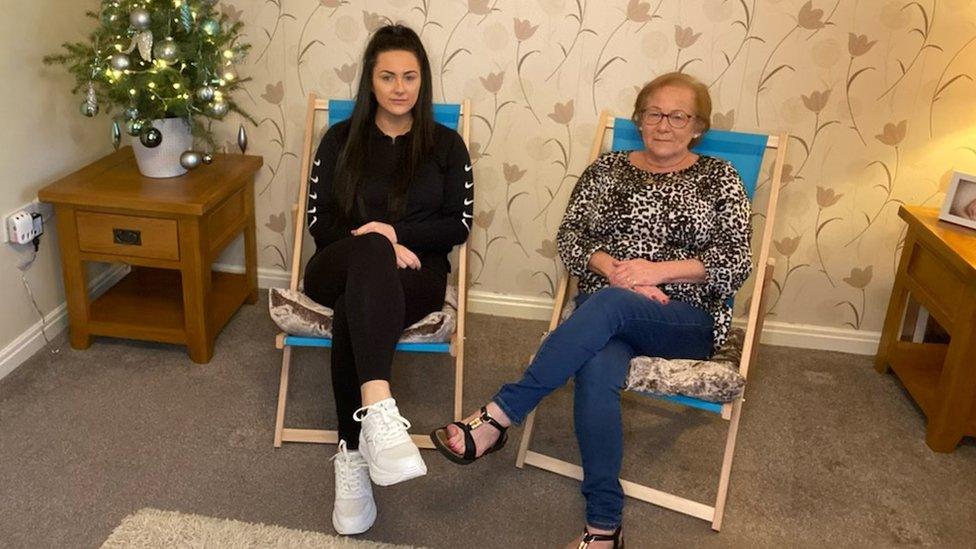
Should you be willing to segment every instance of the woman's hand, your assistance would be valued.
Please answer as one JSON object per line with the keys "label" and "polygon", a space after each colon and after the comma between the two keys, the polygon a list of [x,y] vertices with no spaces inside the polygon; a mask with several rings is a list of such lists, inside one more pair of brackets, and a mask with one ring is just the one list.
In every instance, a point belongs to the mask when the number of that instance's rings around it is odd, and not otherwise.
{"label": "woman's hand", "polygon": [[608,278],[612,285],[634,289],[637,286],[657,286],[666,281],[661,264],[642,259],[634,259],[630,260],[613,260],[613,269]]}
{"label": "woman's hand", "polygon": [[361,236],[370,233],[377,233],[382,235],[388,239],[392,244],[397,245],[397,236],[394,228],[390,225],[385,223],[373,221],[365,224],[350,232],[354,236]]}
{"label": "woman's hand", "polygon": [[396,256],[397,264],[398,268],[405,268],[420,269],[421,263],[416,254],[407,248],[399,244],[394,244],[394,248]]}
{"label": "woman's hand", "polygon": [[612,272],[615,270],[614,263],[616,259],[603,250],[596,250],[591,256],[588,262],[587,267],[589,270],[605,278],[610,279]]}
{"label": "woman's hand", "polygon": [[653,300],[665,305],[669,303],[670,299],[665,293],[656,286],[642,285],[633,287],[634,291],[643,295]]}

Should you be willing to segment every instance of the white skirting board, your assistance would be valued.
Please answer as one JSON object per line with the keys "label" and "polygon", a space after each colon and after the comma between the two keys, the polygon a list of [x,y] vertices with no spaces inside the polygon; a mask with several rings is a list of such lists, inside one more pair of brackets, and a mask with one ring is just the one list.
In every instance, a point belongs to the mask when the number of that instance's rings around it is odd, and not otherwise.
{"label": "white skirting board", "polygon": [[[45,342],[42,333],[42,322],[38,321],[0,351],[0,380],[6,376],[35,353],[44,348]],[[127,265],[113,265],[101,273],[90,282],[89,291],[93,298],[100,295],[128,273],[129,269]],[[45,316],[46,332],[49,339],[53,339],[68,327],[66,302],[62,302]]]}
{"label": "white skirting board", "polygon": [[[769,318],[764,322],[762,344],[810,349],[835,351],[863,355],[875,355],[880,339],[880,332],[779,322]],[[469,311],[473,313],[546,321],[550,319],[553,300],[546,297],[511,295],[473,290],[469,292]],[[257,274],[260,288],[287,287],[289,282],[289,274],[278,270],[261,268]],[[236,265],[223,265],[214,265],[214,269],[230,272],[243,272],[243,267]],[[744,324],[743,320],[734,322]]]}

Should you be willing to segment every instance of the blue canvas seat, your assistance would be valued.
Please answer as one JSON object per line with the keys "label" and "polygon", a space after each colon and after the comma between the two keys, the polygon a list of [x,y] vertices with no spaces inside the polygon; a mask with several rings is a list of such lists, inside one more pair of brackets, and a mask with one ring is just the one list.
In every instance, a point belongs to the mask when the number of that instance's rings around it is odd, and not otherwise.
{"label": "blue canvas seat", "polygon": [[[315,152],[316,115],[327,115],[329,125],[348,119],[352,113],[354,102],[350,100],[323,100],[311,94],[307,108],[298,200],[295,206],[295,237],[291,265],[290,289],[298,292],[303,265],[302,254],[305,233],[305,216],[299,214],[307,201],[312,158]],[[455,268],[457,292],[455,331],[447,342],[400,342],[395,348],[402,352],[448,354],[454,357],[455,375],[453,414],[456,420],[461,418],[463,377],[464,335],[467,289],[467,243],[456,246]],[[294,335],[282,332],[276,338],[276,346],[283,351],[274,439],[274,447],[280,447],[283,442],[297,442],[337,444],[338,438],[336,430],[284,427],[288,393],[288,383],[292,349],[299,347],[332,348],[332,338]],[[467,147],[470,133],[470,103],[466,100],[459,104],[434,104],[435,121],[460,133]],[[434,448],[427,435],[411,435],[418,447]]]}
{"label": "blue canvas seat", "polygon": [[[776,206],[785,156],[786,134],[776,136],[717,130],[710,130],[693,150],[700,154],[722,158],[731,162],[740,174],[750,200],[754,198],[766,150],[775,151],[769,196],[764,213],[765,224],[755,257],[762,268],[752,269],[754,281],[738,366],[738,374],[745,378],[756,353],[762,329],[763,301],[772,278],[774,264],[769,255]],[[654,398],[716,414],[730,423],[714,506],[708,505],[622,479],[621,483],[626,495],[709,521],[716,532],[721,528],[736,438],[743,400],[742,396],[726,404],[682,395],[661,395],[650,393],[639,393]],[[609,150],[618,151],[639,150],[644,148],[643,140],[631,119],[613,117],[606,111],[601,114],[589,161],[594,161],[609,141]],[[581,480],[582,467],[532,450],[530,446],[535,425],[535,411],[526,420],[516,462],[517,468],[529,465]],[[570,294],[571,278],[562,270],[549,329],[553,330],[558,326]]]}

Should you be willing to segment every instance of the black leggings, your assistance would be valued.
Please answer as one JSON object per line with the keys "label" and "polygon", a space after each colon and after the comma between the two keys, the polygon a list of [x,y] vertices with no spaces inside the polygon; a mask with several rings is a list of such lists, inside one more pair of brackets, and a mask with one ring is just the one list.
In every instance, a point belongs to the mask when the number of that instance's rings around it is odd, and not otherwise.
{"label": "black leggings", "polygon": [[370,380],[389,380],[395,348],[403,329],[443,306],[447,275],[423,267],[419,270],[398,268],[393,247],[385,237],[375,232],[361,236],[344,238],[316,251],[305,268],[304,291],[313,300],[334,310],[332,333],[331,370],[337,410],[339,439],[345,439],[349,449],[358,448],[360,423],[353,421],[353,412],[362,406],[360,386]]}

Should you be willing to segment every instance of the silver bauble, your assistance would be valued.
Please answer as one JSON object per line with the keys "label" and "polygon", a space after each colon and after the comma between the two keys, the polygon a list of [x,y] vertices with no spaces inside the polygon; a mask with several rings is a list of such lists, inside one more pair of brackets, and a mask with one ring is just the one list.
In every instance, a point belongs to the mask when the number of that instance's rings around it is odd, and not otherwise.
{"label": "silver bauble", "polygon": [[133,120],[139,117],[139,110],[135,107],[129,107],[124,110],[124,116],[125,120]]}
{"label": "silver bauble", "polygon": [[86,92],[85,99],[80,106],[80,111],[84,116],[91,117],[95,116],[99,111],[98,101],[94,85],[92,82],[88,82]]}
{"label": "silver bauble", "polygon": [[110,58],[110,64],[113,69],[119,71],[124,71],[130,67],[130,59],[127,54],[121,53],[114,53]]}
{"label": "silver bauble", "polygon": [[152,61],[152,54],[154,38],[151,31],[146,30],[139,33],[133,37],[132,42],[127,50],[125,50],[125,53],[131,53],[133,49],[138,48],[139,54],[142,59],[147,62]]}
{"label": "silver bauble", "polygon": [[240,124],[238,133],[237,138],[237,142],[242,154],[244,154],[246,151],[248,143],[247,135],[243,124]]}
{"label": "silver bauble", "polygon": [[161,144],[163,137],[161,132],[156,128],[150,127],[145,129],[139,136],[140,142],[144,147],[151,148],[155,148]]}
{"label": "silver bauble", "polygon": [[200,27],[203,32],[208,35],[213,36],[219,33],[221,29],[219,22],[213,19],[208,18],[201,22]]}
{"label": "silver bauble", "polygon": [[189,170],[191,170],[199,166],[202,160],[201,153],[191,150],[187,150],[180,155],[180,162],[181,166]]}
{"label": "silver bauble", "polygon": [[97,103],[92,103],[86,100],[80,104],[79,109],[80,113],[87,117],[93,117],[98,114],[99,110]]}
{"label": "silver bauble", "polygon": [[140,135],[142,131],[146,126],[146,121],[136,118],[126,120],[125,129],[127,134],[134,137]]}
{"label": "silver bauble", "polygon": [[112,141],[114,149],[118,151],[121,141],[121,128],[118,119],[114,119],[112,124],[111,133]]}
{"label": "silver bauble", "polygon": [[212,153],[208,152],[206,152],[201,155],[201,159],[203,163],[204,164],[208,165],[212,163],[214,158],[213,157]]}
{"label": "silver bauble", "polygon": [[229,110],[229,105],[226,101],[222,100],[216,100],[208,105],[207,110],[210,115],[217,118],[221,118],[226,115]]}
{"label": "silver bauble", "polygon": [[209,86],[205,86],[200,88],[196,92],[196,96],[200,101],[204,102],[208,102],[214,99],[215,93],[215,89]]}
{"label": "silver bauble", "polygon": [[130,12],[130,25],[137,30],[145,30],[150,26],[151,22],[150,12],[143,8],[136,8]]}
{"label": "silver bauble", "polygon": [[179,53],[177,45],[172,38],[168,38],[157,42],[153,48],[153,53],[156,58],[168,64],[175,62]]}

